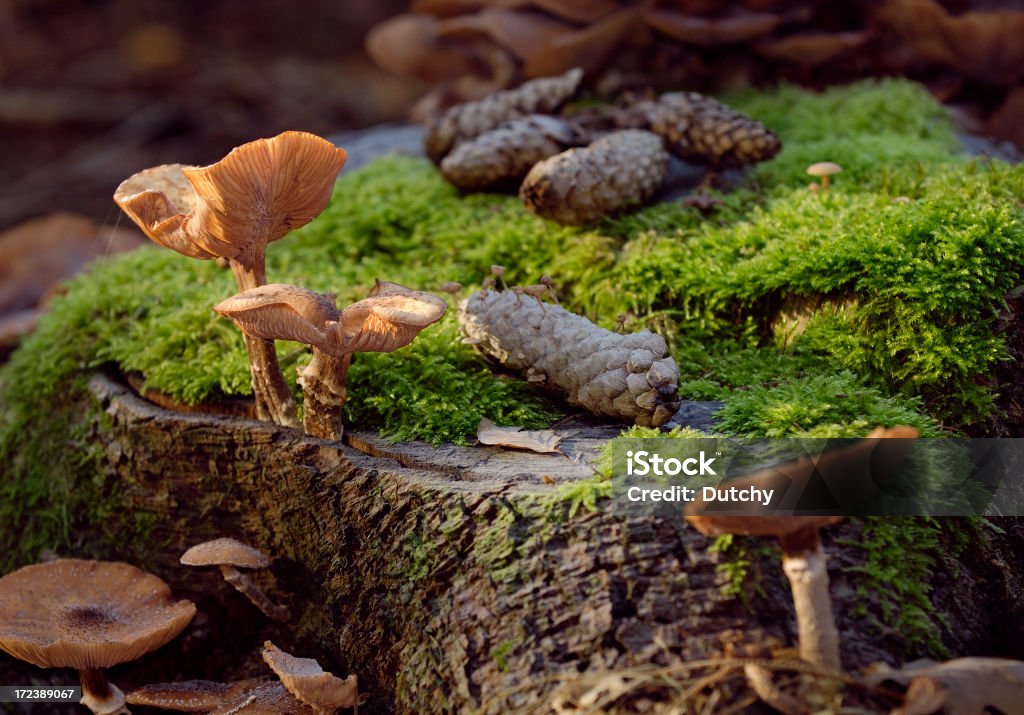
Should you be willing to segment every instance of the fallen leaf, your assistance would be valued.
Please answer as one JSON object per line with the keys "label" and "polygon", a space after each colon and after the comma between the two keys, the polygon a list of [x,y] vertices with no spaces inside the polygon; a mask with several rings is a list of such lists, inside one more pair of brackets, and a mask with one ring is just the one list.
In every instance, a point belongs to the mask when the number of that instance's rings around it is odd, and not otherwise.
{"label": "fallen leaf", "polygon": [[443,21],[439,28],[440,37],[450,39],[471,38],[477,36],[485,36],[509,50],[517,57],[525,62],[546,51],[548,46],[555,38],[573,31],[573,27],[538,13],[490,8],[472,15],[465,15]]}
{"label": "fallen leaf", "polygon": [[560,35],[550,41],[542,52],[537,53],[526,62],[523,70],[525,75],[530,78],[559,75],[575,67],[580,67],[586,72],[591,72],[601,65],[616,48],[620,40],[631,33],[634,29],[640,16],[638,8],[627,8],[611,14],[585,28]]}
{"label": "fallen leaf", "polygon": [[648,25],[672,38],[688,43],[703,46],[714,46],[744,42],[770,33],[782,22],[782,18],[772,14],[762,13],[740,12],[720,18],[708,18],[694,17],[669,10],[654,10],[646,14],[645,21]]}
{"label": "fallen leaf", "polygon": [[872,666],[865,680],[873,686],[888,681],[909,685],[904,705],[892,711],[892,715],[926,715],[935,711],[927,708],[938,706],[948,715],[976,715],[991,709],[1006,713],[1019,712],[1020,703],[1024,702],[1024,661],[997,658],[967,657],[939,663],[925,659],[912,662],[897,670],[883,663]]}
{"label": "fallen leaf", "polygon": [[482,418],[477,430],[477,438],[482,444],[496,446],[524,449],[540,453],[560,453],[558,446],[563,439],[552,430],[525,430],[520,427],[501,427],[494,425],[488,418]]}
{"label": "fallen leaf", "polygon": [[892,715],[931,715],[937,712],[946,704],[947,700],[945,689],[938,681],[927,677],[920,677],[912,679],[905,695],[904,704],[892,711]]}
{"label": "fallen leaf", "polygon": [[133,249],[146,244],[145,238],[133,230],[101,226],[88,217],[66,213],[55,213],[21,223],[0,233],[0,313],[9,313],[34,307],[57,282],[78,272],[90,261],[110,254]]}
{"label": "fallen leaf", "polygon": [[757,53],[771,59],[788,61],[802,66],[813,67],[826,63],[850,50],[857,49],[869,42],[871,37],[867,31],[855,31],[853,32],[827,33],[813,33],[790,36],[758,44],[754,48]]}
{"label": "fallen leaf", "polygon": [[1024,77],[1024,43],[1019,42],[1024,30],[1024,12],[1014,9],[1003,8],[983,11],[971,11],[956,15],[950,13],[937,0],[886,0],[879,10],[880,21],[889,27],[918,58],[947,66],[977,81],[987,84],[1010,85]]}

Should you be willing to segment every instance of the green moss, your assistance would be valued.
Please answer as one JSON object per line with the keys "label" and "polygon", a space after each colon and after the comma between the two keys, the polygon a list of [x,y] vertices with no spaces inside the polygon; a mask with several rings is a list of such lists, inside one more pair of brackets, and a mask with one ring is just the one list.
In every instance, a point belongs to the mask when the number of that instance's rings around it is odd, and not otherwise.
{"label": "green moss", "polygon": [[501,672],[508,672],[507,656],[516,648],[518,642],[514,640],[506,640],[491,650],[491,656]]}
{"label": "green moss", "polygon": [[[943,659],[950,656],[940,637],[948,625],[936,608],[931,595],[931,578],[948,550],[947,542],[958,540],[956,534],[960,525],[927,518],[870,518],[863,520],[862,536],[858,541],[837,539],[837,543],[863,551],[863,560],[856,565],[843,568],[853,575],[857,597],[852,615],[866,620],[875,632],[895,637],[908,645],[908,655],[929,655]],[[953,535],[947,539],[946,531]]]}
{"label": "green moss", "polygon": [[434,543],[424,540],[417,532],[410,532],[402,543],[402,550],[404,557],[402,564],[402,574],[412,582],[428,575],[435,560]]}
{"label": "green moss", "polygon": [[[785,147],[777,158],[756,168],[709,218],[677,203],[660,205],[589,228],[560,227],[528,215],[513,196],[461,196],[424,160],[388,157],[342,177],[328,210],[307,227],[268,248],[269,278],[338,293],[342,303],[361,298],[377,276],[423,289],[451,280],[476,285],[492,263],[505,264],[509,283],[535,282],[545,272],[555,277],[563,304],[611,328],[620,312],[631,315],[629,329],[649,327],[665,335],[681,368],[683,397],[721,399],[727,404],[719,431],[741,434],[860,434],[877,423],[910,422],[933,434],[939,424],[959,426],[982,418],[992,407],[991,389],[984,378],[1006,350],[992,329],[1005,292],[1018,282],[1024,259],[1023,167],[973,161],[958,155],[951,124],[922,89],[904,81],[867,82],[814,94],[790,88],[731,98],[741,108],[778,130]],[[0,374],[0,398],[7,407],[0,429],[0,456],[10,465],[1,481],[0,520],[16,525],[0,537],[0,547],[14,562],[31,558],[30,547],[68,544],[89,464],[63,450],[59,406],[82,396],[82,371],[109,363],[144,374],[148,386],[190,403],[251,392],[242,340],[231,323],[214,315],[209,307],[235,292],[232,277],[214,265],[155,248],[116,258],[75,281]],[[555,419],[559,408],[521,381],[495,377],[458,338],[454,310],[442,321],[395,355],[358,355],[350,373],[347,418],[360,427],[379,428],[395,438],[468,442],[481,415],[500,423],[538,427]],[[807,192],[806,164],[826,158],[845,165],[828,196]],[[813,305],[802,332],[779,329],[781,308],[802,302]],[[582,487],[569,501],[587,507],[597,496]],[[280,355],[293,357],[299,345],[279,344]],[[31,545],[7,534],[26,532],[30,526]]]}

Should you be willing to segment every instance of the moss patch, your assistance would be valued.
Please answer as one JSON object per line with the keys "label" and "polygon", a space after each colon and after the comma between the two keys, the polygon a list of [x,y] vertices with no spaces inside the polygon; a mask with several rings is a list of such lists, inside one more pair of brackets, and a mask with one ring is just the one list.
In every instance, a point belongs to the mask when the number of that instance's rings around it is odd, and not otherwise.
{"label": "moss patch", "polygon": [[[912,83],[866,82],[816,95],[790,88],[728,100],[777,129],[785,148],[775,160],[755,168],[711,217],[677,204],[660,205],[590,228],[564,228],[527,215],[514,196],[458,195],[425,160],[389,157],[341,178],[329,209],[313,223],[268,249],[270,279],[338,293],[340,303],[359,300],[377,277],[427,289],[449,279],[475,286],[493,262],[506,265],[509,283],[533,283],[545,272],[554,276],[564,304],[611,328],[620,312],[630,314],[629,330],[649,327],[666,335],[683,375],[682,397],[722,399],[726,404],[721,430],[737,434],[861,434],[876,424],[912,423],[928,432],[981,420],[991,408],[992,394],[984,378],[1007,351],[993,327],[1005,293],[1019,283],[1024,257],[1023,167],[960,157],[950,124],[939,106]],[[0,546],[8,565],[33,558],[41,545],[68,546],[81,509],[89,458],[73,446],[60,407],[82,396],[82,371],[109,363],[144,374],[148,386],[190,403],[251,392],[242,340],[231,323],[214,315],[209,307],[235,292],[232,277],[212,264],[153,248],[116,258],[71,283],[67,293],[0,373],[2,489]],[[357,356],[349,377],[348,420],[360,426],[380,428],[395,438],[466,441],[483,415],[500,424],[539,426],[556,419],[559,407],[520,381],[497,377],[459,340],[453,312],[398,354]],[[828,158],[845,166],[826,197],[808,192],[805,165]],[[779,317],[790,305],[809,305],[800,331],[779,330]],[[290,366],[307,360],[295,344],[278,344]],[[581,490],[573,499],[582,507],[600,495],[600,487]]]}

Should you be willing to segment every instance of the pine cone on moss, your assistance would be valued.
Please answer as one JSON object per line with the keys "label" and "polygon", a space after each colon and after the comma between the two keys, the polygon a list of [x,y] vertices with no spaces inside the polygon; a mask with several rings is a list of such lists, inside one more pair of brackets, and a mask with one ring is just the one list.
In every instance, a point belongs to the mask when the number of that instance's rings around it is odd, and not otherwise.
{"label": "pine cone on moss", "polygon": [[473,138],[506,122],[532,114],[548,114],[554,112],[575,95],[582,79],[583,72],[579,69],[573,69],[557,77],[544,78],[528,81],[516,89],[497,92],[481,100],[453,106],[428,126],[425,141],[426,154],[437,164],[457,143]]}
{"label": "pine cone on moss", "polygon": [[563,391],[569,403],[582,407],[594,414],[607,416],[645,426],[662,426],[679,408],[678,386],[679,372],[662,337],[646,330],[629,334],[618,334],[602,328],[585,318],[557,306],[507,291],[476,292],[460,304],[459,322],[464,333],[480,350],[509,368],[529,374],[532,380],[543,374],[546,386]]}
{"label": "pine cone on moss", "polygon": [[458,144],[440,163],[441,170],[448,182],[465,191],[482,191],[499,187],[504,184],[517,185],[536,163],[561,152],[567,148],[582,143],[582,136],[571,124],[558,118],[542,115],[530,115],[522,119],[512,121]]}
{"label": "pine cone on moss", "polygon": [[712,98],[693,92],[663,94],[657,101],[638,104],[630,112],[635,122],[662,137],[669,151],[682,159],[707,164],[717,169],[741,166],[771,159],[780,151],[781,144],[777,136],[762,124],[741,114]]}
{"label": "pine cone on moss", "polygon": [[537,215],[564,224],[586,224],[596,222],[634,203],[641,203],[650,198],[661,185],[668,171],[669,157],[659,136],[643,130],[622,130],[610,133],[586,147],[570,149],[536,164],[523,181],[518,194],[526,208]]}

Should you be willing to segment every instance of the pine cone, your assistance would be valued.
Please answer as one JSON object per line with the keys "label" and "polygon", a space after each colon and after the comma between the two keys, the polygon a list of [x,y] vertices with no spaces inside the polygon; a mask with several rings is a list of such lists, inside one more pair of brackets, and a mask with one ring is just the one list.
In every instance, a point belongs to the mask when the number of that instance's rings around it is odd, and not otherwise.
{"label": "pine cone", "polygon": [[460,304],[459,322],[464,333],[483,352],[511,369],[528,373],[533,378],[543,375],[545,385],[565,393],[568,403],[582,407],[594,414],[608,416],[645,426],[659,426],[667,422],[679,408],[678,385],[679,373],[662,337],[646,330],[630,334],[614,333],[560,307],[508,291],[476,292]]}
{"label": "pine cone", "polygon": [[661,185],[667,173],[669,157],[660,138],[650,132],[639,130],[622,130],[607,135],[587,147],[568,150],[536,164],[523,181],[519,195],[526,208],[537,215],[564,224],[584,224],[596,222],[634,203],[641,203],[650,198]]}
{"label": "pine cone", "polygon": [[516,89],[497,92],[481,100],[457,105],[449,109],[428,126],[425,141],[426,154],[437,164],[459,142],[475,137],[506,122],[532,114],[549,114],[554,112],[575,95],[583,76],[583,71],[577,68],[557,77],[543,78],[526,82]]}
{"label": "pine cone", "polygon": [[469,140],[460,143],[441,161],[440,168],[446,179],[455,186],[465,191],[483,191],[507,184],[518,185],[534,164],[580,143],[580,134],[567,121],[544,115],[531,115],[522,119],[512,121]]}
{"label": "pine cone", "polygon": [[634,110],[645,127],[663,138],[669,151],[682,159],[707,164],[716,169],[741,166],[771,159],[779,152],[781,145],[776,135],[762,124],[741,114],[712,98],[693,92],[663,94],[656,102],[646,102],[636,106]]}

